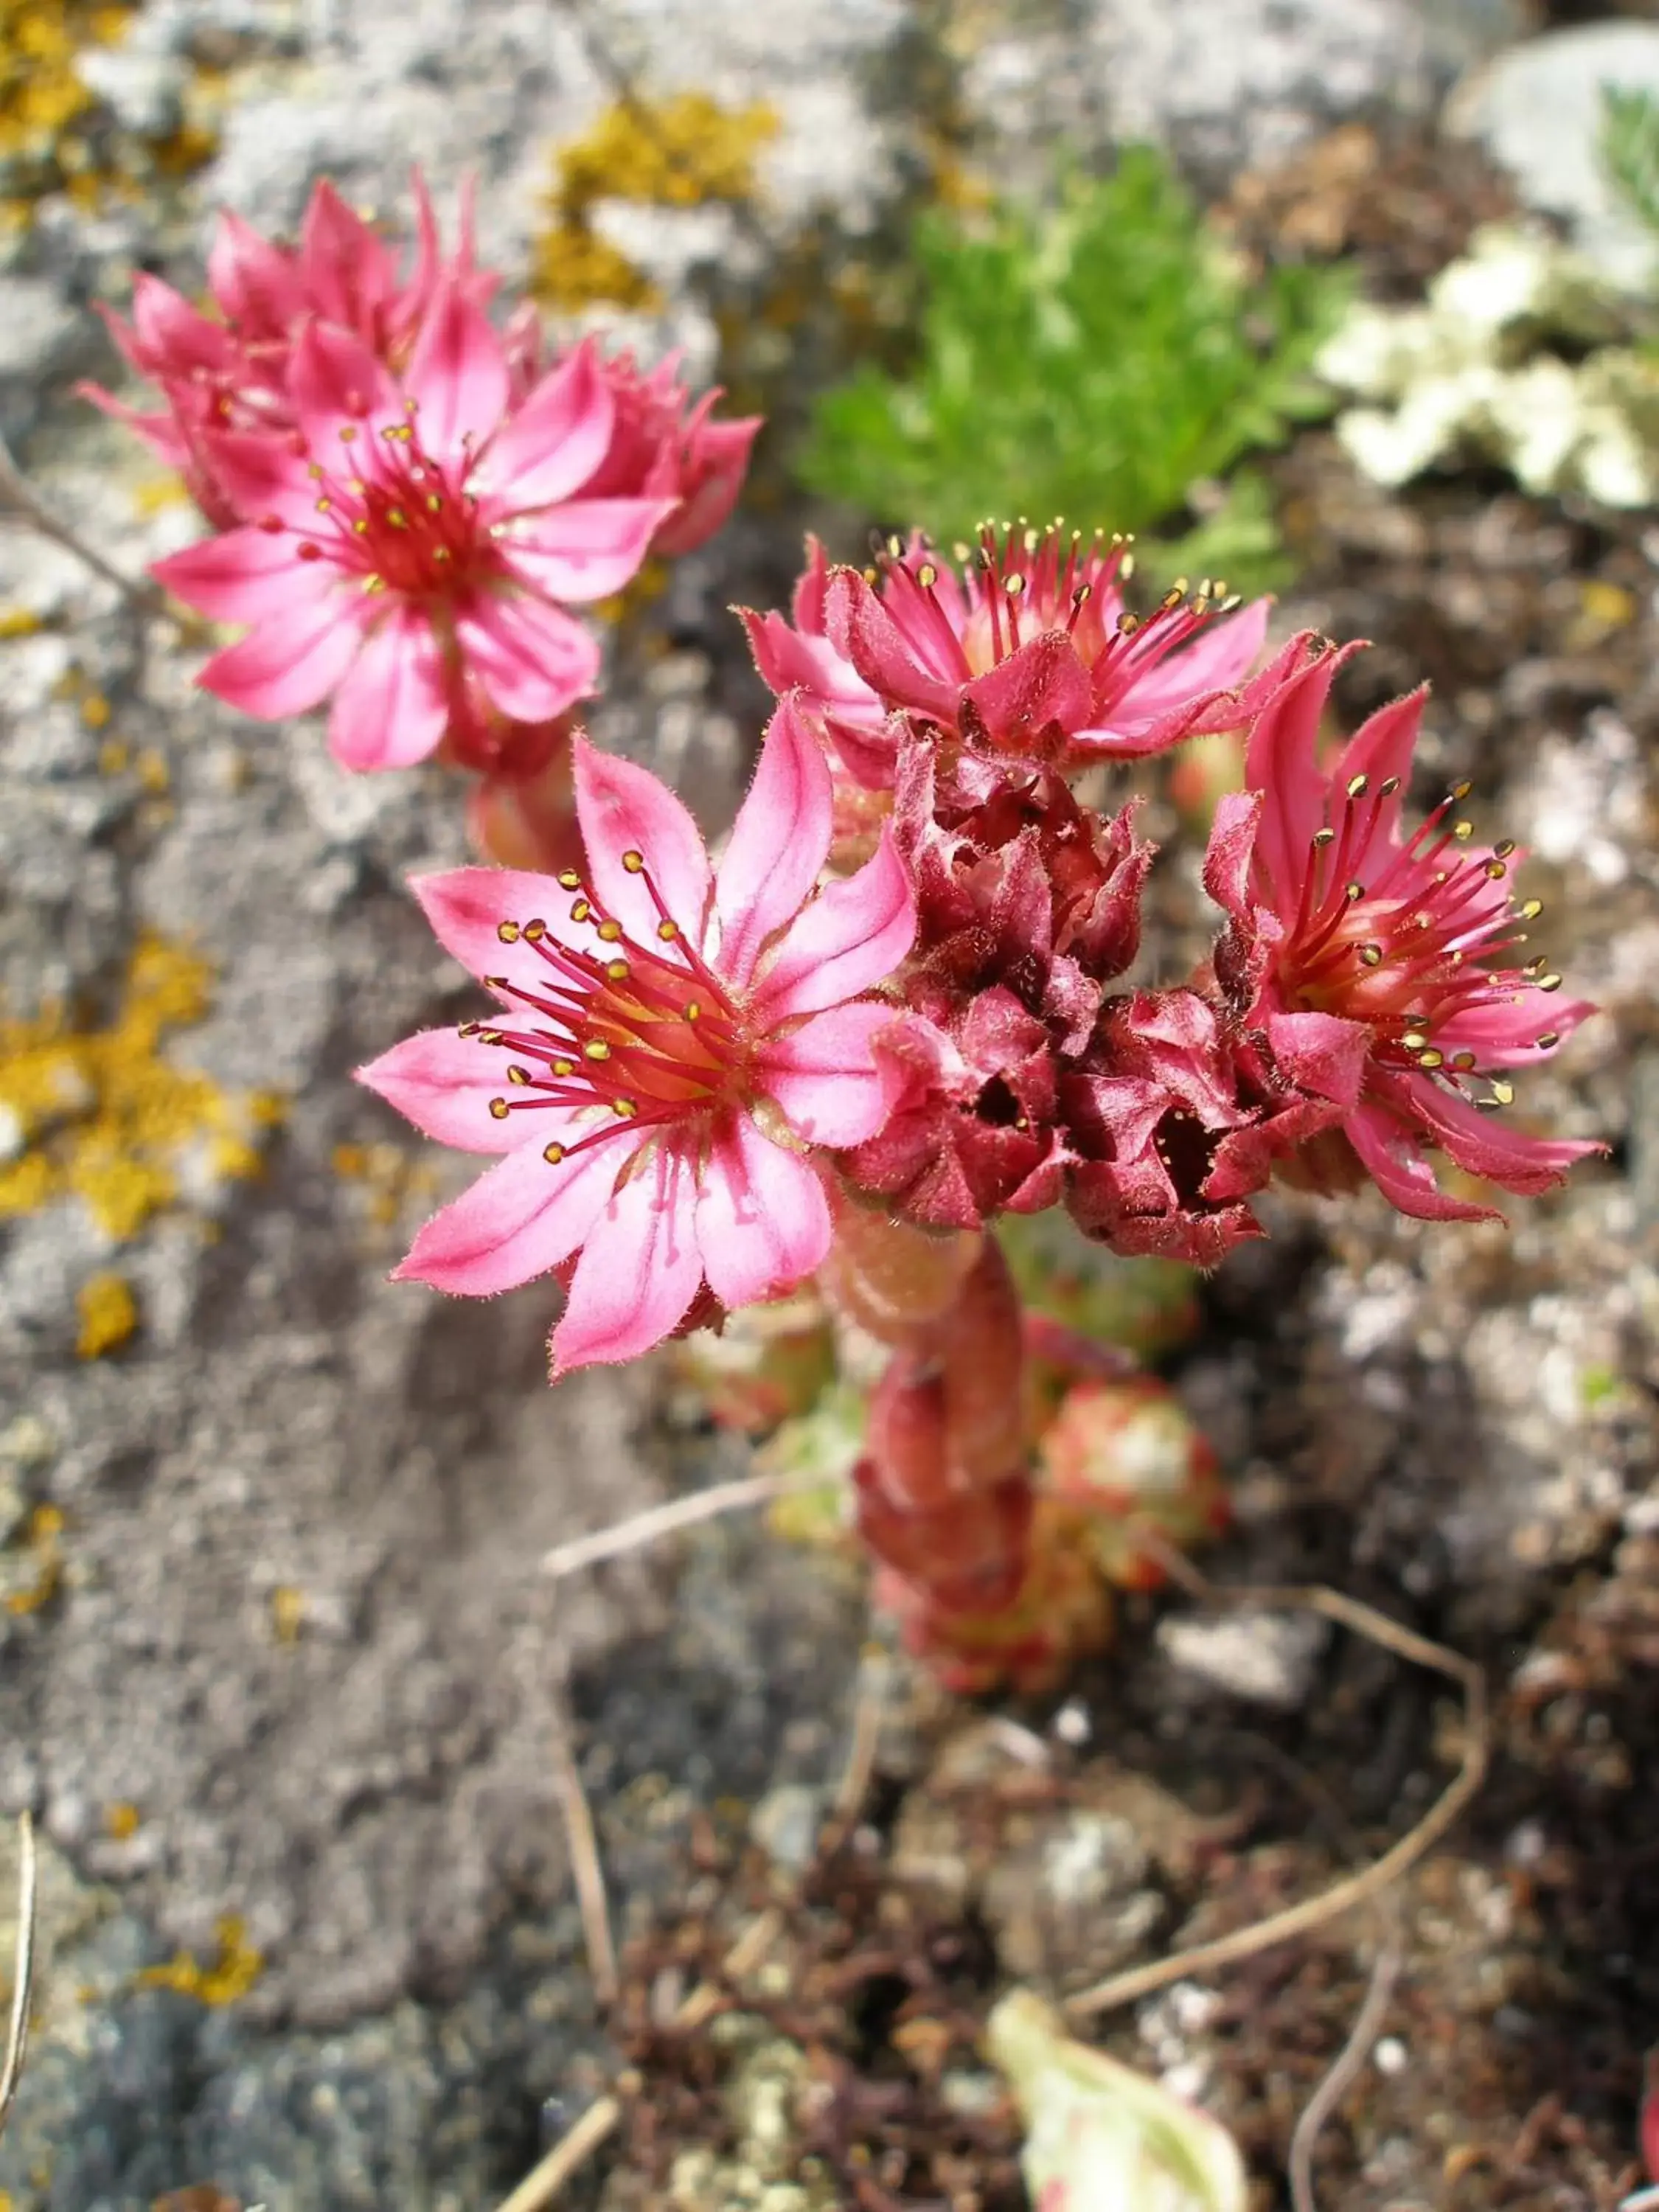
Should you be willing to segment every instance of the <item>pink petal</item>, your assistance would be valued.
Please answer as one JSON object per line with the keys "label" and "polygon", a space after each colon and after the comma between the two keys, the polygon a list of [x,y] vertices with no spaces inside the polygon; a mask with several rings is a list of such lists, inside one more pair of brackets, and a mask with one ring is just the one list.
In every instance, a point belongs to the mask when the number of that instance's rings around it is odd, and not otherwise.
{"label": "pink petal", "polygon": [[412,607],[392,607],[369,634],[335,696],[329,727],[330,750],[342,766],[360,771],[409,766],[434,752],[442,738],[448,717],[441,656],[428,621]]}
{"label": "pink petal", "polygon": [[616,406],[589,343],[585,342],[537,385],[489,441],[471,476],[471,486],[503,514],[526,513],[568,497],[587,482],[605,456],[612,434]]}
{"label": "pink petal", "polygon": [[550,599],[586,604],[622,590],[641,569],[659,519],[673,510],[673,501],[653,499],[577,499],[549,507],[500,543],[509,564]]}
{"label": "pink petal", "polygon": [[1259,792],[1224,793],[1218,801],[1204,859],[1203,880],[1206,894],[1227,914],[1242,917],[1248,909],[1250,866],[1264,799]]}
{"label": "pink petal", "polygon": [[372,465],[377,427],[404,422],[401,396],[387,369],[358,336],[337,325],[315,323],[302,331],[291,356],[287,387],[306,443],[319,466],[349,475],[358,473],[357,457],[348,449],[357,446],[365,466]]}
{"label": "pink petal", "polygon": [[[661,915],[647,885],[647,877],[670,918],[699,951],[703,942],[711,892],[710,868],[701,834],[684,805],[656,777],[641,767],[600,751],[579,734],[573,742],[574,775],[579,822],[589,862],[593,896],[605,913],[617,919],[637,942],[653,945]],[[643,855],[644,870],[637,874],[623,866],[623,854],[631,851]]]}
{"label": "pink petal", "polygon": [[882,1130],[904,1079],[896,1063],[875,1053],[875,1040],[895,1024],[896,1008],[884,1001],[851,1002],[812,1017],[791,1033],[769,1043],[757,1068],[757,1079],[795,1132],[808,1141],[839,1148],[866,1142]]}
{"label": "pink petal", "polygon": [[148,374],[161,377],[186,377],[198,369],[217,372],[233,369],[237,359],[235,343],[222,325],[206,318],[173,288],[153,276],[142,272],[135,278],[133,303],[134,356]]}
{"label": "pink petal", "polygon": [[819,1267],[829,1249],[833,1226],[821,1178],[807,1161],[768,1139],[747,1115],[738,1114],[714,1140],[696,1206],[696,1237],[708,1285],[725,1307],[733,1310],[794,1288]]}
{"label": "pink petal", "polygon": [[507,1054],[452,1028],[423,1031],[408,1038],[355,1072],[356,1079],[386,1100],[426,1135],[458,1149],[479,1153],[504,1153],[526,1145],[530,1135],[544,1145],[564,1134],[554,1123],[568,1120],[554,1109],[545,1114],[521,1109],[503,1119],[491,1117],[489,1103],[507,1091]]}
{"label": "pink petal", "polygon": [[263,719],[277,720],[309,710],[325,698],[344,677],[361,647],[361,628],[354,608],[337,595],[305,609],[288,609],[244,639],[214,656],[198,675],[198,684],[247,713]]}
{"label": "pink petal", "polygon": [[349,209],[328,181],[317,184],[302,222],[299,267],[312,311],[337,323],[364,331],[371,325],[374,313],[391,295],[394,275],[389,253],[368,223]]}
{"label": "pink petal", "polygon": [[1327,653],[1292,678],[1262,711],[1251,729],[1247,748],[1246,778],[1249,788],[1264,792],[1265,804],[1256,837],[1256,861],[1271,887],[1273,903],[1285,920],[1293,916],[1300,887],[1309,868],[1312,836],[1323,826],[1328,785],[1316,766],[1319,728],[1337,665],[1336,655]]}
{"label": "pink petal", "polygon": [[1499,1218],[1494,1207],[1456,1200],[1440,1190],[1417,1134],[1384,1111],[1366,1107],[1344,1122],[1344,1131],[1361,1162],[1384,1196],[1403,1214],[1426,1220],[1476,1220]]}
{"label": "pink petal", "polygon": [[1390,1079],[1388,1090],[1404,1095],[1436,1142],[1467,1172],[1489,1179],[1520,1195],[1538,1195],[1558,1185],[1573,1164],[1606,1150],[1593,1141],[1541,1138],[1504,1125],[1498,1118],[1481,1114],[1470,1101],[1423,1076]]}
{"label": "pink petal", "polygon": [[764,419],[758,416],[710,422],[697,429],[691,441],[686,465],[692,488],[683,495],[678,509],[658,532],[654,549],[665,557],[677,557],[701,545],[714,536],[728,520],[741,492],[752,445]]}
{"label": "pink petal", "polygon": [[[1592,1001],[1562,1000],[1555,994],[1543,993],[1523,978],[1516,978],[1513,994],[1506,994],[1501,1003],[1463,1008],[1435,1025],[1435,1039],[1447,1055],[1465,1049],[1476,1051],[1483,1068],[1523,1067],[1543,1061],[1597,1008]],[[1553,1034],[1558,1044],[1540,1048],[1538,1038]]]}
{"label": "pink petal", "polygon": [[584,1364],[626,1362],[660,1343],[683,1319],[699,1290],[703,1271],[696,1236],[696,1180],[690,1165],[672,1144],[661,1144],[624,1184],[591,1225],[572,1280],[566,1311],[550,1340],[553,1379]]}
{"label": "pink petal", "polygon": [[253,623],[313,605],[334,591],[341,582],[338,570],[325,561],[302,561],[298,555],[299,540],[289,532],[270,532],[250,526],[198,542],[152,565],[150,573],[165,588],[200,614],[216,621]]}
{"label": "pink petal", "polygon": [[822,1010],[853,997],[884,981],[909,952],[916,931],[915,890],[890,829],[884,828],[875,855],[851,878],[828,884],[788,929],[758,985],[755,997],[773,1019]]}
{"label": "pink petal", "polygon": [[824,592],[825,631],[839,653],[889,704],[917,709],[948,724],[953,722],[960,689],[972,673],[958,641],[940,637],[927,661],[915,641],[901,630],[875,591],[857,571],[842,566],[831,570]]}
{"label": "pink petal", "polygon": [[643,1134],[629,1127],[554,1166],[543,1158],[544,1145],[562,1134],[550,1114],[536,1117],[533,1138],[504,1158],[422,1228],[392,1279],[416,1279],[455,1294],[489,1295],[516,1287],[559,1266],[583,1243],[606,1205],[617,1176]]}
{"label": "pink petal", "polygon": [[550,720],[592,690],[600,658],[598,643],[580,624],[550,602],[528,591],[481,593],[455,623],[457,641],[499,711],[511,720],[534,721]]}
{"label": "pink petal", "polygon": [[416,404],[415,427],[422,451],[441,462],[453,461],[469,451],[478,453],[500,423],[508,400],[508,375],[501,343],[477,305],[454,283],[446,283],[439,287],[425,314],[403,381],[405,394]]}
{"label": "pink petal", "polygon": [[1343,793],[1350,781],[1360,774],[1367,776],[1373,793],[1384,781],[1394,778],[1401,787],[1376,808],[1374,827],[1364,847],[1355,854],[1355,866],[1364,866],[1375,854],[1385,861],[1395,842],[1405,792],[1409,784],[1415,745],[1429,692],[1426,685],[1373,713],[1339,752],[1329,778],[1333,793]]}
{"label": "pink petal", "polygon": [[1114,725],[1153,719],[1204,693],[1237,687],[1253,666],[1265,640],[1273,602],[1264,597],[1229,617],[1206,622],[1189,640],[1134,679],[1130,692],[1113,712]]}
{"label": "pink petal", "polygon": [[1031,639],[964,687],[956,715],[965,732],[975,716],[986,738],[1000,748],[1018,750],[1055,726],[1069,735],[1086,726],[1094,697],[1089,675],[1064,632],[1048,632]]}
{"label": "pink petal", "polygon": [[222,210],[206,264],[210,288],[229,322],[244,326],[241,336],[273,337],[284,332],[304,310],[305,291],[294,256],[261,236],[235,214]]}
{"label": "pink petal", "polygon": [[202,443],[216,478],[239,514],[252,524],[271,519],[301,532],[319,529],[318,483],[307,474],[305,460],[293,452],[289,433],[209,432]]}
{"label": "pink petal", "polygon": [[799,913],[828,856],[832,832],[833,787],[822,747],[792,697],[775,709],[767,726],[756,775],[735,821],[716,881],[716,905],[720,919],[720,963],[722,974],[739,990],[746,988],[763,945]]}
{"label": "pink petal", "polygon": [[504,945],[499,932],[503,921],[521,927],[534,918],[543,920],[549,933],[561,942],[591,951],[593,936],[568,921],[572,896],[550,876],[533,872],[495,867],[474,866],[414,876],[409,884],[441,944],[476,978],[506,973],[524,988],[544,988],[550,971],[540,956],[521,944]]}

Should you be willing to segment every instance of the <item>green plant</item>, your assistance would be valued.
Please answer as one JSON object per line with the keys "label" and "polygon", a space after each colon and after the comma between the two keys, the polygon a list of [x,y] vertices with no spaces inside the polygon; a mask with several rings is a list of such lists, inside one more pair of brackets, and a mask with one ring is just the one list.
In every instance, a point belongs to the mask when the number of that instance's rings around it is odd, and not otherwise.
{"label": "green plant", "polygon": [[966,536],[987,515],[1000,515],[1008,483],[1021,483],[1033,523],[1060,514],[1088,529],[1189,531],[1169,547],[1170,563],[1224,571],[1240,583],[1261,582],[1278,545],[1262,485],[1243,476],[1219,496],[1213,488],[1249,453],[1280,443],[1290,424],[1329,408],[1310,365],[1351,294],[1346,271],[1307,266],[1274,268],[1254,280],[1212,229],[1162,155],[1137,147],[1105,179],[1064,176],[1050,208],[1003,205],[975,218],[929,211],[914,238],[926,303],[915,357],[908,373],[894,376],[870,365],[820,400],[801,470],[813,489],[864,507],[884,525],[921,524],[943,542]]}
{"label": "green plant", "polygon": [[1659,100],[1647,89],[1606,84],[1602,88],[1602,122],[1598,150],[1605,174],[1628,210],[1650,231],[1659,234]]}

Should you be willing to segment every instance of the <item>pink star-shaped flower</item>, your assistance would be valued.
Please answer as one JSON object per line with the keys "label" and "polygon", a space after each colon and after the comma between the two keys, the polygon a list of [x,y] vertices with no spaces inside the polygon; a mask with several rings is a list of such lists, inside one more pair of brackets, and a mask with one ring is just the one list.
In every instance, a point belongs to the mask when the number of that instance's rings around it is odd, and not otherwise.
{"label": "pink star-shaped flower", "polygon": [[431,1136],[502,1159],[422,1230],[398,1273],[461,1294],[496,1293],[574,1262],[567,1308],[550,1340],[553,1372],[635,1357],[672,1333],[707,1291],[726,1309],[786,1291],[817,1270],[830,1244],[831,1213],[813,1149],[862,1143],[884,1124],[892,1082],[871,1048],[893,1008],[866,994],[906,957],[916,927],[911,884],[890,837],[854,877],[817,886],[832,829],[830,779],[817,738],[794,701],[785,701],[769,722],[757,773],[717,872],[684,806],[649,772],[576,741],[574,787],[589,873],[550,877],[477,867],[416,880],[416,892],[443,945],[494,990],[502,1011],[491,1020],[416,1036],[361,1071],[361,1079]]}

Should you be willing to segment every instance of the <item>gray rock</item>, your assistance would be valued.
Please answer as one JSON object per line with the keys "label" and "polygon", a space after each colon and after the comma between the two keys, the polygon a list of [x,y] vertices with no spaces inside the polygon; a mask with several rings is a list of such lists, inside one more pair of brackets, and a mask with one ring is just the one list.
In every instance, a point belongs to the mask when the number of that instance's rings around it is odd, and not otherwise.
{"label": "gray rock", "polygon": [[4,311],[0,315],[0,433],[15,449],[33,429],[47,392],[89,367],[101,356],[104,341],[94,317],[68,304],[51,280],[12,274],[6,279]]}
{"label": "gray rock", "polygon": [[1159,1622],[1156,1633],[1158,1648],[1180,1674],[1196,1678],[1206,1696],[1218,1692],[1287,1711],[1302,1706],[1310,1692],[1316,1663],[1329,1637],[1327,1624],[1315,1616],[1242,1609],[1218,1618],[1169,1616]]}
{"label": "gray rock", "polygon": [[118,126],[137,137],[161,141],[173,135],[181,122],[187,70],[181,57],[137,44],[86,47],[76,56],[76,74],[110,110]]}
{"label": "gray rock", "polygon": [[1402,111],[1425,114],[1455,73],[1521,33],[1526,19],[1517,0],[1462,0],[1426,8],[1415,0],[1096,0],[1091,15],[1089,66],[1115,136],[1166,143],[1184,160],[1223,184],[1239,166],[1271,163],[1318,130],[1351,117]]}
{"label": "gray rock", "polygon": [[1525,206],[1565,220],[1575,241],[1616,284],[1643,291],[1650,284],[1656,260],[1655,240],[1626,210],[1605,177],[1597,152],[1602,124],[1602,89],[1608,85],[1659,93],[1659,24],[1606,21],[1556,32],[1502,52],[1464,81],[1448,104],[1444,125],[1450,131],[1479,139],[1497,163],[1509,172]]}

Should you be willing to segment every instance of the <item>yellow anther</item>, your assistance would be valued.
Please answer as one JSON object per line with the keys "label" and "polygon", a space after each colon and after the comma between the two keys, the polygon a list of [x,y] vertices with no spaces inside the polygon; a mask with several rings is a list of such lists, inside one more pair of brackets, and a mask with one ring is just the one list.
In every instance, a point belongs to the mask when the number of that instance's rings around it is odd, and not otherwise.
{"label": "yellow anther", "polygon": [[1328,826],[1315,832],[1310,842],[1313,848],[1316,850],[1328,847],[1334,840],[1335,835],[1334,830]]}
{"label": "yellow anther", "polygon": [[518,941],[521,933],[520,926],[516,921],[507,920],[498,924],[497,934],[500,941],[505,944],[512,944]]}
{"label": "yellow anther", "polygon": [[551,1071],[556,1077],[561,1079],[568,1079],[575,1073],[575,1063],[568,1059],[562,1058],[551,1062]]}
{"label": "yellow anther", "polygon": [[1420,1052],[1418,1056],[1419,1067],[1430,1071],[1437,1070],[1443,1065],[1444,1055],[1437,1048],[1431,1047]]}
{"label": "yellow anther", "polygon": [[1537,977],[1537,988],[1547,993],[1552,993],[1560,988],[1563,979],[1560,974],[1551,971]]}
{"label": "yellow anther", "polygon": [[1544,910],[1543,902],[1536,898],[1529,898],[1518,909],[1519,918],[1528,922],[1540,917]]}
{"label": "yellow anther", "polygon": [[932,562],[923,562],[916,572],[916,581],[924,590],[932,590],[938,580],[938,570]]}
{"label": "yellow anther", "polygon": [[333,502],[328,496],[319,497],[314,504],[316,512],[322,514],[329,514],[332,510]]}
{"label": "yellow anther", "polygon": [[570,918],[574,923],[583,923],[589,920],[592,912],[590,902],[584,897],[577,900],[572,906]]}
{"label": "yellow anther", "polygon": [[1536,1041],[1536,1048],[1541,1050],[1548,1050],[1553,1048],[1559,1042],[1559,1033],[1553,1031],[1541,1033]]}
{"label": "yellow anther", "polygon": [[1471,821],[1461,820],[1454,824],[1453,835],[1459,842],[1466,842],[1473,836],[1474,826]]}
{"label": "yellow anther", "polygon": [[679,936],[678,925],[671,920],[665,919],[658,924],[656,934],[663,942],[672,942]]}
{"label": "yellow anther", "polygon": [[541,943],[547,935],[547,927],[544,920],[536,916],[525,924],[522,933],[525,940],[533,945]]}
{"label": "yellow anther", "polygon": [[621,1119],[632,1119],[637,1115],[638,1109],[636,1103],[625,1097],[619,1097],[612,1101],[612,1111]]}
{"label": "yellow anther", "polygon": [[622,925],[613,919],[607,919],[598,925],[597,933],[601,940],[612,944],[621,939],[623,933]]}
{"label": "yellow anther", "polygon": [[1398,792],[1401,787],[1401,779],[1397,775],[1387,777],[1378,787],[1378,796],[1384,798],[1391,797]]}
{"label": "yellow anther", "polygon": [[694,1022],[700,1018],[702,1011],[700,1002],[695,1000],[688,1001],[684,1008],[684,1018],[689,1022]]}
{"label": "yellow anther", "polygon": [[631,874],[637,874],[642,872],[644,866],[643,854],[635,849],[629,849],[622,854],[622,864],[625,871]]}
{"label": "yellow anther", "polygon": [[1427,1034],[1419,1030],[1407,1031],[1401,1041],[1407,1050],[1414,1053],[1424,1049],[1428,1044]]}
{"label": "yellow anther", "polygon": [[542,1157],[547,1164],[554,1165],[561,1164],[565,1156],[565,1148],[556,1141],[549,1144],[543,1150]]}
{"label": "yellow anther", "polygon": [[580,890],[581,881],[579,872],[573,869],[566,869],[559,874],[557,880],[561,886],[569,890]]}
{"label": "yellow anther", "polygon": [[489,1109],[491,1116],[498,1121],[507,1118],[510,1110],[508,1103],[505,1097],[499,1097],[490,1099]]}
{"label": "yellow anther", "polygon": [[1358,954],[1362,964],[1373,968],[1381,964],[1383,957],[1382,947],[1372,941],[1358,945]]}
{"label": "yellow anther", "polygon": [[619,958],[608,963],[605,969],[606,977],[614,983],[627,981],[630,973],[629,965],[626,959]]}
{"label": "yellow anther", "polygon": [[1346,786],[1346,794],[1351,800],[1358,799],[1364,795],[1369,787],[1369,777],[1361,772],[1350,779]]}
{"label": "yellow anther", "polygon": [[604,1062],[611,1057],[611,1048],[609,1043],[603,1040],[594,1040],[583,1046],[584,1056],[591,1061]]}
{"label": "yellow anther", "polygon": [[1464,781],[1454,785],[1449,794],[1453,801],[1460,803],[1469,795],[1473,788],[1473,783],[1468,781]]}
{"label": "yellow anther", "polygon": [[1344,897],[1350,903],[1354,903],[1363,898],[1364,894],[1363,884],[1356,879],[1350,881],[1344,885]]}
{"label": "yellow anther", "polygon": [[507,1071],[507,1079],[512,1084],[520,1086],[528,1085],[532,1079],[529,1070],[519,1065],[509,1065]]}
{"label": "yellow anther", "polygon": [[1453,1070],[1460,1073],[1472,1073],[1477,1066],[1476,1055],[1472,1051],[1463,1050],[1453,1054],[1449,1063]]}
{"label": "yellow anther", "polygon": [[1494,1078],[1492,1081],[1492,1094],[1494,1100],[1499,1106],[1509,1106],[1513,1103],[1515,1092],[1513,1085],[1508,1081]]}

